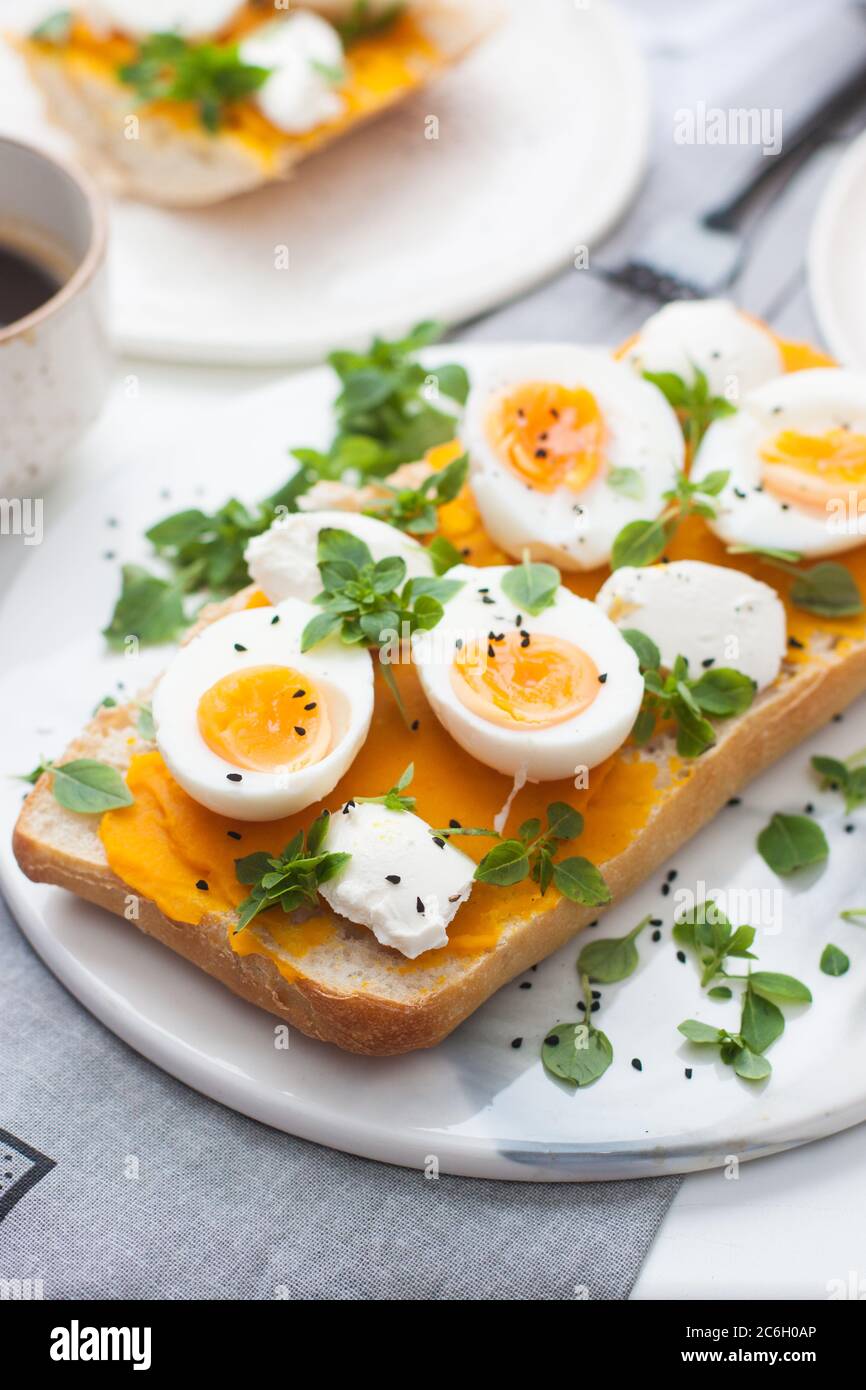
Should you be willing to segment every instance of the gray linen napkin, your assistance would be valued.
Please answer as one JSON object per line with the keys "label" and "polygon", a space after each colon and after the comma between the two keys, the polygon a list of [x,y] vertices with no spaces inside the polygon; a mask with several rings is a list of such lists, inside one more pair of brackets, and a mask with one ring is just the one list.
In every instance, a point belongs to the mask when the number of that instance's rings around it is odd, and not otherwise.
{"label": "gray linen napkin", "polygon": [[625,1299],[679,1183],[673,1179],[581,1185],[509,1183],[424,1175],[337,1153],[269,1129],[198,1095],[138,1056],[99,1024],[63,989],[32,951],[0,903],[0,1297],[178,1299],[422,1300],[427,1299]]}

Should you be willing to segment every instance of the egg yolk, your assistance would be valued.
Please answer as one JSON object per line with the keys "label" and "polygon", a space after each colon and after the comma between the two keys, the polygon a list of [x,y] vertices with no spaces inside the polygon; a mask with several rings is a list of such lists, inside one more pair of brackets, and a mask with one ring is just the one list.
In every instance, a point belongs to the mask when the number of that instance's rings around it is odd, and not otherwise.
{"label": "egg yolk", "polygon": [[601,689],[598,669],[588,654],[570,642],[557,637],[536,633],[529,634],[512,629],[500,636],[493,636],[477,644],[465,643],[457,652],[450,672],[452,689],[463,705],[487,721],[511,729],[543,728],[564,722],[587,709]]}
{"label": "egg yolk", "polygon": [[820,435],[810,435],[791,430],[784,431],[762,447],[763,481],[767,490],[786,501],[823,510],[848,490],[866,493],[866,436],[838,426]]}
{"label": "egg yolk", "polygon": [[541,492],[551,492],[563,485],[578,493],[593,480],[603,463],[607,432],[603,416],[593,394],[584,388],[568,388],[557,383],[529,382],[500,394],[491,408],[486,425],[488,440],[498,455],[524,480]]}
{"label": "egg yolk", "polygon": [[318,762],[328,753],[331,742],[331,725],[326,705],[310,677],[291,668],[279,666],[247,667],[223,677],[208,689],[200,699],[197,712],[199,730],[207,746],[216,754],[234,766],[260,772],[283,772],[296,771]]}

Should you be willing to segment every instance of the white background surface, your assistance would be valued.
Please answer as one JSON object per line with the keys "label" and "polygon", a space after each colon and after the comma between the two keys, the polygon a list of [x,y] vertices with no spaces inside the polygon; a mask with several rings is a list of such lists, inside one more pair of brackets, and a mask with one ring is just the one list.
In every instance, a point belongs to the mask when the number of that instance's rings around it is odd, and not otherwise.
{"label": "white background surface", "polygon": [[[718,1171],[687,1177],[646,1262],[633,1294],[638,1298],[826,1298],[830,1279],[866,1278],[866,1126],[802,1149],[742,1166],[735,1180]],[[711,159],[720,176],[693,178],[686,165],[698,155],[698,171],[709,170],[711,151],[675,152],[670,140],[671,111],[680,105],[699,99],[737,104],[741,86],[751,84],[751,100],[766,101],[770,87],[784,76],[790,100],[816,92],[820,74],[833,76],[833,59],[818,50],[835,43],[837,65],[844,62],[852,46],[844,26],[854,19],[847,6],[827,0],[818,8],[809,0],[678,0],[658,1],[651,7],[632,2],[652,59],[657,96],[654,172],[635,211],[598,258],[616,260],[624,247],[640,243],[640,229],[667,207],[702,200],[707,189],[719,191],[725,176],[743,164],[744,151],[719,151]],[[806,296],[803,262],[808,225],[819,193],[839,153],[832,147],[817,156],[789,191],[762,215],[746,271],[736,289],[740,302],[793,336],[817,336]],[[611,343],[626,335],[648,311],[605,285],[598,276],[571,276],[570,280],[477,326],[475,337],[599,337]],[[170,394],[200,406],[278,378],[278,372],[185,369],[126,363],[121,370],[138,378],[141,408]],[[47,505],[59,507],[91,469],[84,450]],[[22,558],[21,547],[4,539],[0,563],[0,581]],[[799,51],[799,63],[786,57],[788,47]]]}

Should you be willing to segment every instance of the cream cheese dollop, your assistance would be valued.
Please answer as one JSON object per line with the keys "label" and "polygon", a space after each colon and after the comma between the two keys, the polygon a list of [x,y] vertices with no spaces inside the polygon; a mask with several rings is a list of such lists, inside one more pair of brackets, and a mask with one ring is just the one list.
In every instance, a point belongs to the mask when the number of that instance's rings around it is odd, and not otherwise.
{"label": "cream cheese dollop", "polygon": [[239,46],[240,58],[246,63],[271,69],[270,75],[252,98],[266,117],[278,128],[290,134],[301,134],[338,117],[344,109],[343,99],[334,88],[344,70],[344,54],[340,37],[332,25],[318,15],[308,12],[298,12],[265,24],[248,35]]}
{"label": "cream cheese dollop", "polygon": [[325,847],[328,852],[348,852],[352,857],[336,876],[320,885],[319,892],[337,914],[370,929],[380,943],[397,950],[411,960],[427,951],[447,944],[447,928],[460,906],[470,895],[476,863],[441,837],[433,838],[430,825],[412,812],[390,810],[380,804],[349,802],[339,811],[332,814]]}

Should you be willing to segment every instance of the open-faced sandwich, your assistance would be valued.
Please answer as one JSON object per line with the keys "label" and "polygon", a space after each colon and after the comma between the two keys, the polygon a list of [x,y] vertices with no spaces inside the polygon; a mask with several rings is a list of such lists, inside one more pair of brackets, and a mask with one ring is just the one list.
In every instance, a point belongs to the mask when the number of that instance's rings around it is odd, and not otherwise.
{"label": "open-faced sandwich", "polygon": [[50,16],[18,44],[55,120],[74,138],[84,159],[122,194],[170,206],[206,205],[287,176],[300,160],[404,99],[442,73],[486,33],[497,15],[491,0],[304,0],[303,4],[266,0],[84,0]]}
{"label": "open-faced sandwich", "polygon": [[753,777],[866,689],[865,532],[859,520],[866,486],[866,379],[772,333],[725,302],[669,306],[617,354],[565,344],[502,349],[470,385],[460,365],[417,365],[414,340],[331,357],[342,383],[330,452],[298,450],[299,472],[256,513],[233,501],[214,517],[192,510],[167,518],[147,533],[179,581],[128,568],[109,638],[164,639],[183,620],[182,586],[205,585],[230,594],[204,611],[156,687],[130,706],[103,709],[62,758],[42,771],[18,821],[14,846],[23,871],[107,907],[303,1032],[361,1053],[396,1053],[436,1043],[504,983],[552,951],[644,879]]}

